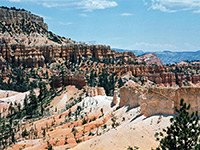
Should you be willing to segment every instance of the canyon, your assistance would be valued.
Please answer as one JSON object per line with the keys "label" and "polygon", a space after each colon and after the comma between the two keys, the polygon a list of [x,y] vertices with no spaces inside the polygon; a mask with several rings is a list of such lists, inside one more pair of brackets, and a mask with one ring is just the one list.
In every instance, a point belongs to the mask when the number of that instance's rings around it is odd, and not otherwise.
{"label": "canyon", "polygon": [[2,134],[0,134],[0,148],[11,150],[28,149],[59,149],[89,150],[138,149],[147,150],[158,147],[159,143],[154,137],[155,133],[170,125],[170,119],[177,115],[174,108],[180,106],[180,99],[184,99],[187,104],[191,104],[190,114],[194,111],[200,111],[200,62],[183,62],[165,65],[157,55],[157,53],[153,53],[136,56],[134,52],[114,51],[109,45],[87,44],[83,42],[77,42],[69,38],[59,36],[48,30],[48,26],[41,17],[23,9],[0,7],[0,85],[1,89],[0,94],[0,127]]}

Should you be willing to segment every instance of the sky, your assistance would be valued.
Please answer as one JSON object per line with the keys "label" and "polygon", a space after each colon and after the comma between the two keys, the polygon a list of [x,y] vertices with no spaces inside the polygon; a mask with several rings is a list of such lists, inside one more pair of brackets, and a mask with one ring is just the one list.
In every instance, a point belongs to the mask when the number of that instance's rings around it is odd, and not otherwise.
{"label": "sky", "polygon": [[85,42],[91,44],[98,44],[109,45],[113,48],[127,49],[132,50],[155,51],[162,51],[166,50],[175,51],[193,51],[200,50],[200,0],[0,0],[0,5],[10,7],[23,8],[35,14],[42,16],[48,25],[50,31],[67,38],[70,38],[78,42],[79,41]]}

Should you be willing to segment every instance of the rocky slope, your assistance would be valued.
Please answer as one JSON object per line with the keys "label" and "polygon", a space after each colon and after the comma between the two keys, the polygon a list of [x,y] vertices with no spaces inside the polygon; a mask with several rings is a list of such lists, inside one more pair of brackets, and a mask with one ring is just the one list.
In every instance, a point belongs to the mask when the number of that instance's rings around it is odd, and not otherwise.
{"label": "rocky slope", "polygon": [[150,65],[155,64],[153,65],[162,66],[163,65],[160,59],[160,57],[159,59],[155,53],[150,53],[152,54],[145,54],[139,57],[138,56],[138,60],[143,61],[141,62],[145,62],[145,64]]}
{"label": "rocky slope", "polygon": [[108,132],[102,135],[95,138],[82,143],[76,146],[73,150],[114,150],[112,149],[119,150],[126,150],[131,148],[131,147],[135,150],[139,149],[140,150],[150,150],[157,147],[158,143],[154,140],[155,138],[154,136],[155,132],[160,131],[168,126],[169,126],[170,122],[171,121],[169,121],[172,116],[160,115],[159,117],[158,115],[152,116],[147,118],[143,116],[137,116],[135,112],[140,108],[137,108],[133,109],[126,113],[123,112],[127,109],[123,108],[118,111],[118,113],[122,113],[125,118],[129,119],[123,122],[122,122],[120,126],[115,129],[112,129]]}
{"label": "rocky slope", "polygon": [[[113,98],[105,96],[88,97],[84,98],[81,102],[77,103],[67,110],[65,110],[65,103],[69,104],[81,95],[83,96],[83,91],[71,86],[67,86],[65,92],[54,98],[49,107],[51,115],[38,119],[24,121],[21,129],[15,136],[17,139],[16,143],[6,149],[11,150],[17,150],[21,148],[33,150],[36,149],[48,149],[48,143],[56,150],[62,150],[70,148],[77,150],[94,150],[101,149],[110,150],[114,149],[121,150],[126,150],[129,146],[134,147],[138,147],[143,150],[148,150],[157,146],[158,144],[154,137],[155,132],[159,131],[169,125],[169,120],[171,116],[161,118],[158,116],[153,116],[149,118],[145,118],[145,116],[140,116],[140,108],[138,107],[130,110],[128,107],[117,108],[119,104],[112,105]],[[22,137],[21,133],[26,129],[30,136]],[[2,101],[8,102],[2,97]],[[152,129],[148,129],[150,125]],[[24,101],[19,99],[19,102]],[[45,135],[43,134],[45,129]]]}
{"label": "rocky slope", "polygon": [[183,65],[181,64],[172,65],[168,66],[163,65],[163,66],[142,65],[130,65],[116,66],[108,67],[102,70],[106,71],[111,72],[109,73],[115,72],[120,76],[122,76],[126,74],[130,74],[130,79],[131,77],[135,80],[140,80],[142,83],[147,81],[148,80],[152,81],[155,84],[159,86],[167,86],[165,87],[174,86],[181,86],[179,87],[191,85],[191,83],[195,85],[196,83],[196,85],[200,82],[200,77],[199,73],[200,65],[197,64],[199,63],[184,63]]}
{"label": "rocky slope", "polygon": [[36,23],[46,30],[48,30],[48,27],[46,23],[44,23],[43,18],[33,14],[30,14],[32,13],[23,9],[17,9],[14,7],[9,8],[7,7],[0,7],[0,20],[3,21],[3,25],[5,23],[17,23],[17,21],[22,20],[31,20],[31,21]]}
{"label": "rocky slope", "polygon": [[[62,44],[64,38],[61,37],[49,31],[48,32],[48,27],[46,23],[44,23],[44,21],[42,17],[35,15],[30,12],[23,9],[10,8],[4,7],[0,7],[0,35],[1,39],[3,39],[0,44],[5,44],[3,43],[12,44],[25,44],[26,46],[31,45],[37,44],[31,41],[34,41],[34,37],[40,38],[41,40],[40,45],[47,44],[48,42],[53,43],[57,43]],[[45,39],[46,36],[46,41],[41,39]]]}
{"label": "rocky slope", "polygon": [[117,51],[118,52],[134,52],[134,53],[137,57],[140,63],[141,62],[142,62],[148,65],[150,65],[154,64],[160,66],[164,65],[163,64],[160,58],[154,53],[149,53],[147,54],[140,50],[126,50],[113,48],[113,50]]}

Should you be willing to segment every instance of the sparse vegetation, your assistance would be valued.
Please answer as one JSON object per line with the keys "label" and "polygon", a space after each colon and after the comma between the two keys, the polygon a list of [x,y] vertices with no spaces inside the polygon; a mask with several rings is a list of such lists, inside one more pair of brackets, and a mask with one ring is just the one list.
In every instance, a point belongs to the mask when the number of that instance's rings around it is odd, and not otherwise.
{"label": "sparse vegetation", "polygon": [[47,141],[47,145],[46,149],[49,150],[53,150],[53,148],[49,141]]}
{"label": "sparse vegetation", "polygon": [[[166,150],[185,150],[200,149],[199,139],[200,131],[199,119],[198,112],[192,112],[192,114],[189,114],[190,105],[188,105],[183,101],[185,100],[181,99],[180,104],[180,108],[175,108],[175,109],[178,114],[175,118],[171,118],[171,124],[167,129],[163,129],[163,132],[157,133],[155,135],[160,142],[160,144],[158,148],[155,150],[161,150],[159,149]],[[163,138],[159,138],[159,136],[161,137]],[[164,132],[165,134],[162,133]]]}

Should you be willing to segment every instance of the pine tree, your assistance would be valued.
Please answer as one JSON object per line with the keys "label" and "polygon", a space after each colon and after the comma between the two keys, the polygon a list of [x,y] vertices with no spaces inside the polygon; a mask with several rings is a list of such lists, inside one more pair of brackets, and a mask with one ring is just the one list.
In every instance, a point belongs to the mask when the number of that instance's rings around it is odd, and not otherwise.
{"label": "pine tree", "polygon": [[29,135],[28,131],[25,129],[22,133],[22,137],[25,137]]}
{"label": "pine tree", "polygon": [[15,135],[13,129],[10,131],[13,131],[9,134],[11,134],[11,139],[12,143],[15,143],[16,139],[15,140]]}
{"label": "pine tree", "polygon": [[17,105],[18,111],[17,109],[18,113],[17,111],[17,117],[20,118],[21,116],[21,104],[19,102]]}
{"label": "pine tree", "polygon": [[42,101],[40,106],[41,108],[41,114],[43,117],[44,111],[44,109]]}
{"label": "pine tree", "polygon": [[50,145],[49,141],[47,141],[47,148],[45,149],[49,150],[53,150],[53,148],[51,144]]}
{"label": "pine tree", "polygon": [[38,102],[38,100],[33,89],[31,89],[29,97],[30,102],[28,108],[28,115],[30,115],[31,119],[33,115],[37,114]]}
{"label": "pine tree", "polygon": [[14,111],[13,103],[11,102],[9,107],[8,110],[9,114],[10,112],[10,115],[12,115]]}
{"label": "pine tree", "polygon": [[[188,110],[190,109],[190,105],[188,105],[183,101],[185,100],[181,99],[180,104],[180,108],[179,110],[176,106],[174,110],[178,113],[177,117],[173,118],[172,117],[170,121],[171,123],[170,127],[167,127],[167,129],[163,129],[163,130],[166,134],[165,138],[164,135],[162,132],[158,133],[156,133],[157,140],[159,140],[160,140],[160,145],[156,150],[199,150],[200,148],[199,140],[200,130],[199,120],[198,113],[197,111],[192,113],[193,114],[189,114]],[[161,140],[158,136],[163,137]]]}
{"label": "pine tree", "polygon": [[93,69],[90,73],[90,78],[89,82],[88,82],[91,87],[94,87],[95,85],[95,77],[93,71]]}
{"label": "pine tree", "polygon": [[121,88],[124,84],[121,78],[121,76],[118,81],[118,88]]}
{"label": "pine tree", "polygon": [[27,108],[28,110],[28,99],[27,95],[25,95],[24,102],[24,110],[26,111],[26,115],[28,113]]}
{"label": "pine tree", "polygon": [[46,135],[46,131],[44,127],[42,130],[44,131],[42,133],[44,138]]}
{"label": "pine tree", "polygon": [[44,82],[40,82],[42,83],[39,83],[40,92],[38,98],[40,103],[41,101],[42,103],[42,101],[46,96],[47,98],[48,93],[48,89],[46,88],[46,84]]}

